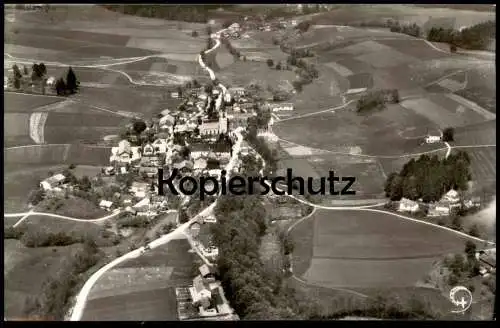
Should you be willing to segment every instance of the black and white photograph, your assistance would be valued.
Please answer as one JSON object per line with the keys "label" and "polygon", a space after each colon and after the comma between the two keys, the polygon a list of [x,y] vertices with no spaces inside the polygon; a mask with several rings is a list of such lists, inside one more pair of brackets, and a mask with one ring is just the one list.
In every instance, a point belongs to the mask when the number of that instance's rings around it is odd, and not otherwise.
{"label": "black and white photograph", "polygon": [[4,321],[238,321],[325,320],[496,321],[496,7],[492,4],[227,4],[49,4],[4,4]]}

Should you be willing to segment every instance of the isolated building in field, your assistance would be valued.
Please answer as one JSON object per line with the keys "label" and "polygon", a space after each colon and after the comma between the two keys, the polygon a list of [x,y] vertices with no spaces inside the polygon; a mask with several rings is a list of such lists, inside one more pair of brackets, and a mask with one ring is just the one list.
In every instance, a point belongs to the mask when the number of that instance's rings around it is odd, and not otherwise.
{"label": "isolated building in field", "polygon": [[40,182],[40,186],[43,190],[47,191],[54,190],[60,187],[64,182],[66,178],[63,174],[56,174]]}
{"label": "isolated building in field", "polygon": [[425,142],[429,144],[436,143],[441,141],[441,136],[434,136],[430,135],[425,138]]}
{"label": "isolated building in field", "polygon": [[294,105],[291,103],[276,103],[270,105],[272,112],[291,111],[295,110],[294,109]]}

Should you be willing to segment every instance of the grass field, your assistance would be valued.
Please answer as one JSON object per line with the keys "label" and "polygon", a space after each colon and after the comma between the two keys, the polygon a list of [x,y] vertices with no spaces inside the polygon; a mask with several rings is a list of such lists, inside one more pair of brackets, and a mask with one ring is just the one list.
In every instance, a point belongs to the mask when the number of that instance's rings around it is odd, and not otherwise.
{"label": "grass field", "polygon": [[477,124],[457,128],[455,134],[454,139],[454,143],[458,145],[481,145],[496,144],[496,120],[492,120]]}
{"label": "grass field", "polygon": [[[302,276],[307,281],[329,287],[370,288],[402,287],[413,286],[429,269],[434,261],[443,254],[453,251],[462,251],[465,243],[464,238],[446,231],[407,221],[385,214],[362,211],[323,211],[316,212],[310,222],[299,224],[292,232],[292,238],[297,238],[295,251],[300,262],[294,263],[294,271],[297,276]],[[307,254],[311,254],[308,261]],[[424,241],[421,236],[426,236]]]}
{"label": "grass field", "polygon": [[406,109],[411,110],[433,122],[443,129],[449,126],[457,127],[472,124],[479,123],[484,121],[484,117],[483,117],[469,108],[467,108],[443,95],[439,94],[440,95],[430,95],[426,98],[411,99],[402,101],[401,104]]}
{"label": "grass field", "polygon": [[172,241],[135,259],[128,261],[107,273],[100,279],[92,290],[82,318],[84,320],[177,320],[177,307],[175,293],[175,287],[188,285],[192,283],[192,274],[194,255],[188,252],[190,247],[187,241],[182,239]]}
{"label": "grass field", "polygon": [[93,223],[82,222],[65,220],[51,217],[33,215],[24,220],[19,226],[17,227],[23,231],[29,231],[35,234],[42,233],[62,233],[66,235],[71,235],[77,237],[86,238],[95,241],[98,246],[101,247],[109,246],[113,245],[112,239],[117,237],[114,233],[107,231],[100,225]]}
{"label": "grass field", "polygon": [[[6,213],[21,212],[27,210],[27,197],[30,191],[34,189],[38,186],[40,181],[48,177],[48,172],[56,172],[66,167],[62,165],[54,166],[42,166],[32,163],[31,167],[20,168],[15,171],[6,167],[4,174],[4,208]],[[14,165],[19,166],[19,163]]]}
{"label": "grass field", "polygon": [[[8,318],[20,318],[25,316],[23,312],[28,297],[41,294],[44,281],[50,276],[54,276],[61,271],[67,270],[67,263],[83,245],[79,244],[64,247],[26,248],[18,240],[4,240],[4,276],[5,288],[4,295],[5,299],[4,316]],[[45,318],[49,320],[53,320],[53,318]]]}
{"label": "grass field", "polygon": [[64,98],[53,97],[45,96],[34,96],[16,93],[10,92],[6,92],[4,95],[4,110],[7,114],[8,112],[21,113],[30,113],[36,111],[39,107],[43,107],[48,105],[57,103],[64,100]]}
{"label": "grass field", "polygon": [[[421,138],[410,139],[402,138],[399,132],[411,127],[427,127],[431,130],[434,130],[435,125],[424,117],[405,109],[399,105],[389,105],[385,110],[365,116],[361,116],[348,109],[340,109],[333,113],[325,113],[275,124],[273,128],[277,135],[286,140],[310,147],[335,151],[340,147],[361,147],[363,154],[376,155],[400,155],[408,153],[427,151],[433,149],[434,145],[421,145]],[[311,125],[316,128],[311,130]],[[392,147],[386,147],[388,143]]]}
{"label": "grass field", "polygon": [[81,113],[77,114],[69,113],[50,113],[45,124],[44,136],[47,143],[56,143],[62,140],[68,143],[72,143],[78,141],[90,142],[94,143],[102,140],[104,136],[112,134],[117,134],[124,123],[130,119],[106,113],[101,113],[97,115],[96,113],[88,114]]}

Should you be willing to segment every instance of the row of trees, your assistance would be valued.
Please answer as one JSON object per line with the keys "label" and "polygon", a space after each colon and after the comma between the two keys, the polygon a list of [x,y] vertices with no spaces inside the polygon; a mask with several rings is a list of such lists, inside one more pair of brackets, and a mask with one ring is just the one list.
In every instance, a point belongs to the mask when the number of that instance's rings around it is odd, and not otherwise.
{"label": "row of trees", "polygon": [[388,20],[387,22],[387,26],[389,27],[391,32],[406,34],[415,37],[421,37],[422,33],[421,27],[416,24],[417,23],[409,24],[400,24],[399,21]]}
{"label": "row of trees", "polygon": [[464,151],[459,151],[446,158],[440,159],[435,155],[431,157],[425,154],[420,156],[417,160],[412,159],[404,165],[399,173],[391,173],[387,178],[384,189],[387,197],[394,201],[400,200],[403,197],[413,200],[417,200],[422,198],[424,202],[431,202],[440,200],[443,195],[452,188],[458,190],[466,190],[471,177],[470,168],[470,156]]}
{"label": "row of trees", "polygon": [[211,5],[203,4],[205,5],[189,5],[185,4],[181,5],[137,5],[102,5],[107,9],[129,15],[142,16],[142,17],[159,18],[169,20],[184,21],[191,22],[206,23],[210,16],[210,11],[218,9],[218,8],[231,9],[235,5],[219,5],[215,4]]}
{"label": "row of trees", "polygon": [[378,90],[372,91],[361,96],[356,105],[357,112],[361,114],[362,113],[381,110],[385,109],[386,103],[399,103],[399,93],[397,89],[390,90]]}
{"label": "row of trees", "polygon": [[492,43],[495,39],[496,33],[496,21],[486,21],[461,30],[438,28],[434,27],[430,29],[427,36],[427,40],[435,42],[442,42],[449,43],[456,51],[456,47],[473,50],[491,50],[490,48]]}

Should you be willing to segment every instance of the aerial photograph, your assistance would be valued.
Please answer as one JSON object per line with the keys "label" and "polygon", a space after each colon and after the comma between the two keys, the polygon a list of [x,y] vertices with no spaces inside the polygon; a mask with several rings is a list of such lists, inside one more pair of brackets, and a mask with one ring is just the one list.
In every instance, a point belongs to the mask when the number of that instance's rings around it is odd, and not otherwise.
{"label": "aerial photograph", "polygon": [[489,4],[4,4],[4,321],[95,321],[410,320],[495,321],[496,315],[496,6]]}

